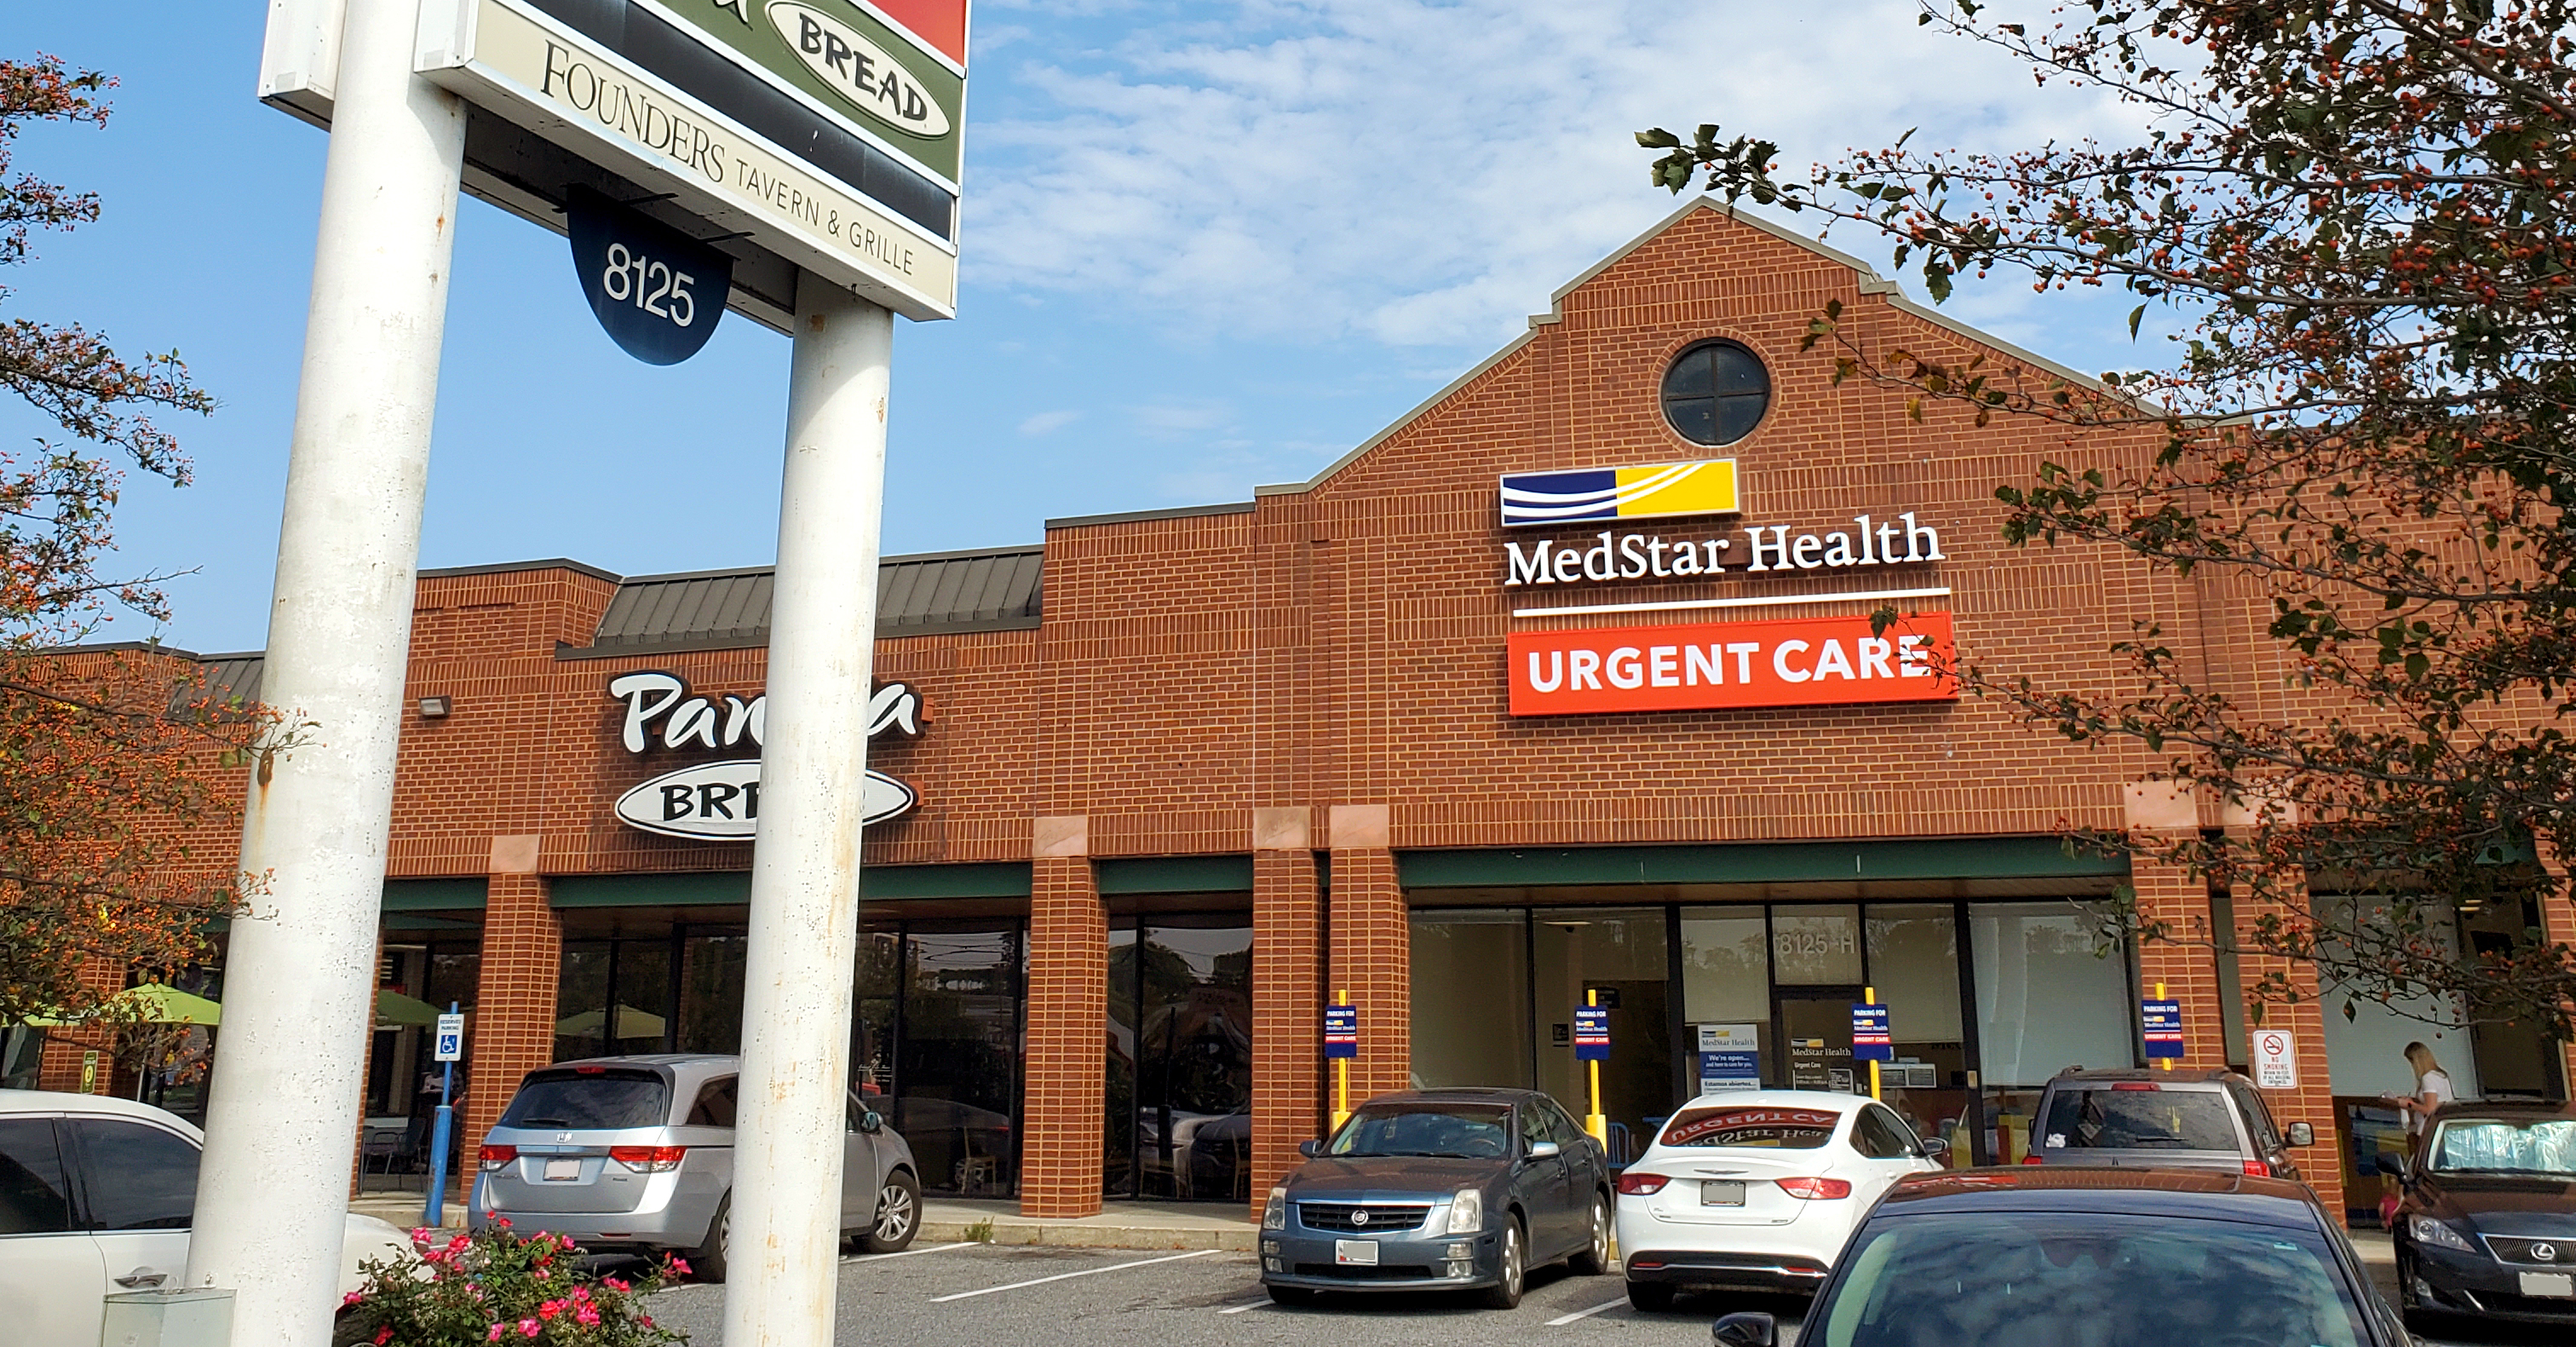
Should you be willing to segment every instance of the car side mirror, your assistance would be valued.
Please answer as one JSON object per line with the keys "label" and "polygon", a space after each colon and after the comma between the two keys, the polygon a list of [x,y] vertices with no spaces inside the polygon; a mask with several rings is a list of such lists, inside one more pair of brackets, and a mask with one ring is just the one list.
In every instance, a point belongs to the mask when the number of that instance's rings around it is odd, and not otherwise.
{"label": "car side mirror", "polygon": [[1776,1322],[1773,1314],[1758,1312],[1738,1312],[1728,1314],[1715,1321],[1711,1329],[1714,1342],[1722,1347],[1775,1347]]}
{"label": "car side mirror", "polygon": [[872,1110],[867,1110],[860,1115],[858,1127],[861,1132],[873,1135],[883,1130],[884,1122],[883,1116]]}
{"label": "car side mirror", "polygon": [[2294,1147],[2308,1147],[2316,1143],[2312,1126],[2305,1122],[2292,1122],[2284,1132],[2287,1143]]}
{"label": "car side mirror", "polygon": [[1302,1157],[1310,1159],[1319,1156],[1323,1150],[1323,1142],[1318,1139],[1308,1139],[1298,1143],[1298,1152]]}
{"label": "car side mirror", "polygon": [[2404,1181],[2405,1175],[2404,1162],[2399,1158],[2385,1151],[2377,1151],[2372,1158],[2372,1167],[2377,1174]]}
{"label": "car side mirror", "polygon": [[1919,1144],[1922,1153],[1926,1158],[1943,1159],[1949,1155],[1951,1148],[1950,1144],[1945,1138],[1933,1137],[1920,1139]]}
{"label": "car side mirror", "polygon": [[1541,1140],[1530,1144],[1528,1150],[1529,1159],[1541,1159],[1554,1157],[1560,1154],[1562,1149],[1559,1143],[1551,1140]]}

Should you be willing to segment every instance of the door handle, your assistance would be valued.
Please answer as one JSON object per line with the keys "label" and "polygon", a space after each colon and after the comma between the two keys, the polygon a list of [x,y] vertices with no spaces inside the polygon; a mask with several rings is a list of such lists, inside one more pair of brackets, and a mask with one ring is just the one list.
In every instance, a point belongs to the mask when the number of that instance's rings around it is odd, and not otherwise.
{"label": "door handle", "polygon": [[158,1286],[166,1281],[168,1274],[143,1267],[138,1267],[128,1274],[113,1279],[117,1285],[132,1288]]}

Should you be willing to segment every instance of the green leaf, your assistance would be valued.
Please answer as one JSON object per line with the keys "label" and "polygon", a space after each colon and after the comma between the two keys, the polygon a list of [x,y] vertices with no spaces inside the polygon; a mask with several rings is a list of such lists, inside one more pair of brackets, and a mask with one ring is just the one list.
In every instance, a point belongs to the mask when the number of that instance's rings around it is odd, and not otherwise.
{"label": "green leaf", "polygon": [[2143,317],[2147,306],[2141,303],[2133,310],[2128,319],[2128,327],[2133,341],[2138,337]]}
{"label": "green leaf", "polygon": [[1635,138],[1638,145],[1644,148],[1671,149],[1679,148],[1682,143],[1677,136],[1662,128],[1658,127],[1636,133]]}

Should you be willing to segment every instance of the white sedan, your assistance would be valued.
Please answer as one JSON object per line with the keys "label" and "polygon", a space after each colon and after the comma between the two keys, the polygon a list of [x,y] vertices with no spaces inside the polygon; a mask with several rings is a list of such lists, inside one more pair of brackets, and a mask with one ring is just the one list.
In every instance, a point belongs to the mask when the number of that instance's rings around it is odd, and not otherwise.
{"label": "white sedan", "polygon": [[1673,1115],[1647,1150],[1619,1176],[1616,1221],[1629,1298],[1641,1310],[1663,1310],[1683,1288],[1812,1293],[1822,1284],[1851,1230],[1879,1196],[1905,1174],[1940,1169],[1945,1143],[1921,1141],[1892,1110],[1865,1097],[1816,1091],[1739,1091],[1699,1096]]}
{"label": "white sedan", "polygon": [[[0,1340],[37,1346],[99,1344],[107,1294],[176,1287],[184,1277],[203,1134],[179,1117],[148,1105],[93,1095],[0,1090],[0,1308]],[[339,1291],[357,1289],[362,1259],[409,1257],[411,1245],[405,1233],[374,1216],[347,1215]]]}

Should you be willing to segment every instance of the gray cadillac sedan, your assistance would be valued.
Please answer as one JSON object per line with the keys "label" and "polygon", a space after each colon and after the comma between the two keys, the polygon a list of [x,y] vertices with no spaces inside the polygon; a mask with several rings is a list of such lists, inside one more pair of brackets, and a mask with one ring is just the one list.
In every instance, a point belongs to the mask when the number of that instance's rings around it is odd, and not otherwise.
{"label": "gray cadillac sedan", "polygon": [[1364,1103],[1328,1141],[1302,1143],[1308,1160],[1268,1194],[1260,1239],[1263,1284],[1274,1300],[1289,1304],[1320,1291],[1476,1289],[1496,1309],[1518,1305],[1529,1268],[1565,1259],[1578,1274],[1597,1275],[1608,1268],[1612,1179],[1603,1150],[1554,1099],[1538,1091],[1460,1088],[1384,1095]]}
{"label": "gray cadillac sedan", "polygon": [[[683,1254],[701,1280],[724,1281],[728,1260],[730,1193],[739,1058],[720,1055],[675,1054],[604,1058],[560,1063],[530,1073],[482,1145],[467,1214],[474,1229],[505,1217],[523,1233],[548,1232],[572,1236],[586,1250]],[[917,1167],[907,1142],[855,1096],[850,1097],[843,1151],[842,1226],[870,1253],[894,1252],[911,1243],[921,1209]]]}

